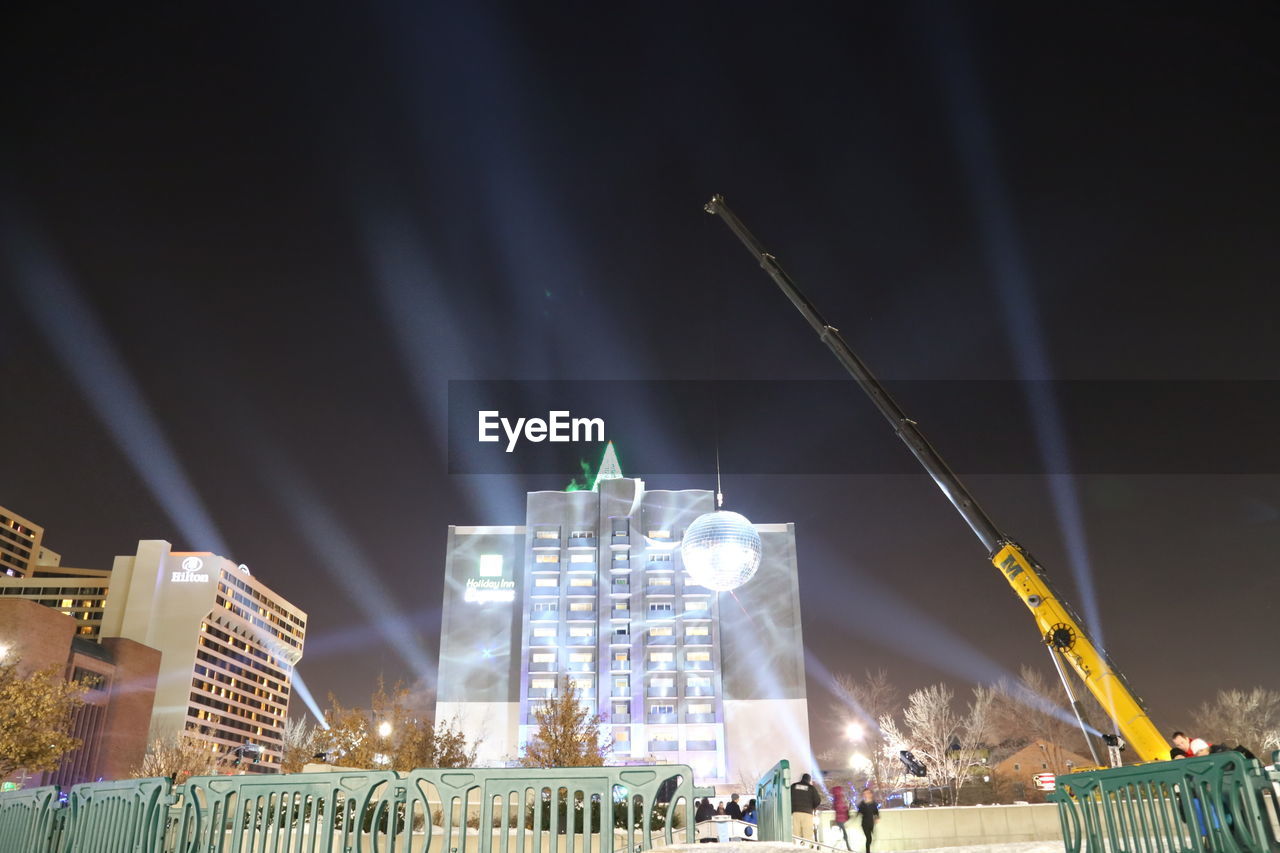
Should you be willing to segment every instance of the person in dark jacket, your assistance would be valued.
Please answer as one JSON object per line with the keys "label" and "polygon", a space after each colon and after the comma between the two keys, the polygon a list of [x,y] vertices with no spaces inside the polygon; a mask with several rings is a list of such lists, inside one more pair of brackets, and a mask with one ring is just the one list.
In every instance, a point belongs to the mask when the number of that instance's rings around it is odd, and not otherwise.
{"label": "person in dark jacket", "polygon": [[832,806],[834,813],[834,824],[839,827],[847,849],[852,851],[846,827],[852,810],[850,802],[842,786],[834,786],[832,790]]}
{"label": "person in dark jacket", "polygon": [[801,780],[791,785],[791,819],[793,836],[809,840],[817,841],[816,832],[815,813],[822,803],[823,797],[816,787],[812,783],[810,774],[802,774]]}
{"label": "person in dark jacket", "polygon": [[879,805],[875,800],[872,792],[869,788],[863,790],[861,800],[858,804],[856,810],[861,819],[861,824],[866,844],[866,853],[871,853],[871,848],[875,827],[879,820]]}
{"label": "person in dark jacket", "polygon": [[742,809],[739,803],[739,794],[733,793],[729,802],[725,807],[725,814],[735,820],[742,820]]}
{"label": "person in dark jacket", "polygon": [[[712,819],[716,813],[715,807],[711,804],[709,798],[703,798],[697,802],[695,810],[695,823],[699,824]],[[700,843],[706,843],[719,840],[713,837],[700,838]]]}
{"label": "person in dark jacket", "polygon": [[753,824],[757,824],[758,820],[757,806],[756,799],[752,797],[743,811],[741,819],[745,822]]}

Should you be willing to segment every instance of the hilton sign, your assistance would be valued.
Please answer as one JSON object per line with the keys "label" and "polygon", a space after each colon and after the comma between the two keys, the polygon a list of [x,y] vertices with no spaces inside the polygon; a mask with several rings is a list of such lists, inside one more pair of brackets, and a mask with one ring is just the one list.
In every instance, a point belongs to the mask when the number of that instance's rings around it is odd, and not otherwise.
{"label": "hilton sign", "polygon": [[171,572],[171,583],[207,583],[209,579],[209,574],[202,571],[204,567],[202,558],[197,557],[185,557],[181,564],[181,570]]}

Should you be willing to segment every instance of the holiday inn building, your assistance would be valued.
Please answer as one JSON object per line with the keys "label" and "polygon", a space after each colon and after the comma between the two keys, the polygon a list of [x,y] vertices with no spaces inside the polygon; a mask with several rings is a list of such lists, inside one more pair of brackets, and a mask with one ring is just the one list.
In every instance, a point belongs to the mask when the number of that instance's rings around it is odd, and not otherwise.
{"label": "holiday inn building", "polygon": [[757,778],[781,757],[807,758],[809,743],[794,532],[792,524],[756,524],[763,546],[762,564],[753,579],[727,594],[694,584],[680,561],[682,532],[700,515],[715,510],[713,492],[702,490],[647,490],[642,480],[622,476],[610,449],[592,490],[529,492],[523,525],[449,527],[436,720],[456,722],[470,738],[480,739],[480,762],[500,765],[514,760],[536,728],[533,712],[567,677],[576,687],[612,742],[611,763],[689,763],[700,782],[736,783]]}

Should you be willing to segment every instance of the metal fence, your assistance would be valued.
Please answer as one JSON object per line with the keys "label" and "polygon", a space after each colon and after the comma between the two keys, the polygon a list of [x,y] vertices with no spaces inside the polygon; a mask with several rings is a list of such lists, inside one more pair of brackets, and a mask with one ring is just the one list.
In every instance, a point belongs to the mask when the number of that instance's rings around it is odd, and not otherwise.
{"label": "metal fence", "polygon": [[758,781],[756,794],[759,836],[760,841],[789,842],[793,840],[791,824],[791,796],[790,792],[791,778],[789,761],[783,758]]}
{"label": "metal fence", "polygon": [[176,787],[164,778],[77,785],[65,793],[51,787],[0,793],[0,851],[6,853],[352,853],[635,853],[666,844],[695,842],[694,797],[712,795],[714,790],[696,788],[688,765],[535,769],[420,769],[408,773],[351,771],[279,775],[194,777]]}
{"label": "metal fence", "polygon": [[1067,853],[1209,853],[1280,853],[1280,773],[1264,769],[1261,763],[1233,751],[1198,757],[1149,763],[1106,770],[1083,771],[1057,777],[1055,792],[1048,798],[1057,804]]}

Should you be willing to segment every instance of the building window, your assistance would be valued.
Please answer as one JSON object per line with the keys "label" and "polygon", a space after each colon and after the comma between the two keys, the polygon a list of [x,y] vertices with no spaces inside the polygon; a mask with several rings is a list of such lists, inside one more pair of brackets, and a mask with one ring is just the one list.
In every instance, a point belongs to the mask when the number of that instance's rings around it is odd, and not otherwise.
{"label": "building window", "polygon": [[650,712],[655,715],[659,715],[674,714],[674,706],[667,704],[657,704],[650,707]]}
{"label": "building window", "polygon": [[620,743],[629,743],[630,737],[629,728],[618,728],[614,730],[614,741]]}
{"label": "building window", "polygon": [[503,573],[503,556],[499,554],[482,554],[479,559],[479,573],[481,577],[501,577]]}
{"label": "building window", "polygon": [[649,660],[656,662],[674,662],[674,653],[670,652],[655,652],[650,653]]}
{"label": "building window", "polygon": [[535,602],[533,606],[533,612],[551,612],[553,613],[558,611],[558,604],[553,602]]}
{"label": "building window", "polygon": [[629,678],[615,678],[614,685],[615,689],[625,691],[629,690]]}
{"label": "building window", "polygon": [[613,660],[621,662],[629,662],[630,658],[629,656],[629,652],[623,651],[613,653],[615,654]]}
{"label": "building window", "polygon": [[648,584],[651,586],[672,586],[672,579],[670,575],[657,575],[648,579]]}
{"label": "building window", "polygon": [[571,555],[570,561],[573,563],[593,563],[595,560],[595,555],[588,553],[575,553]]}
{"label": "building window", "polygon": [[697,704],[690,704],[688,707],[688,713],[693,714],[709,714],[713,713],[713,708],[711,704],[707,703],[701,703]]}
{"label": "building window", "polygon": [[580,530],[571,532],[570,538],[577,539],[591,539],[595,538],[594,531],[584,531]]}
{"label": "building window", "polygon": [[708,636],[710,628],[706,625],[694,626],[696,625],[688,625],[685,630],[686,636],[690,637],[699,636]]}
{"label": "building window", "polygon": [[530,685],[531,689],[554,689],[555,685],[555,680],[550,678],[535,678],[531,680]]}
{"label": "building window", "polygon": [[594,630],[592,627],[586,626],[571,626],[569,629],[569,637],[589,637],[593,634]]}
{"label": "building window", "polygon": [[671,615],[673,611],[673,605],[669,602],[662,603],[649,603],[649,613],[652,615]]}
{"label": "building window", "polygon": [[589,652],[574,652],[569,655],[569,659],[571,662],[582,663],[589,663],[593,661],[594,655]]}
{"label": "building window", "polygon": [[569,607],[570,611],[581,612],[589,612],[594,610],[595,608],[594,602],[588,602],[571,602]]}
{"label": "building window", "polygon": [[690,661],[710,661],[710,652],[704,651],[692,651],[687,653],[686,659]]}
{"label": "building window", "polygon": [[648,537],[652,539],[662,539],[667,540],[671,538],[670,530],[664,529],[660,529],[656,530],[650,530],[648,533]]}
{"label": "building window", "polygon": [[656,626],[649,629],[650,636],[659,637],[666,637],[673,636],[673,629],[669,626]]}
{"label": "building window", "polygon": [[650,680],[650,686],[656,688],[674,688],[674,679],[667,677],[655,677]]}
{"label": "building window", "polygon": [[535,579],[535,587],[548,587],[553,588],[558,587],[559,583],[558,579],[554,577],[539,577]]}
{"label": "building window", "polygon": [[651,563],[670,563],[672,560],[672,555],[669,553],[655,553],[648,555],[648,561]]}
{"label": "building window", "polygon": [[570,579],[569,584],[572,587],[586,587],[593,586],[595,582],[594,578],[588,576],[586,577],[574,577]]}
{"label": "building window", "polygon": [[535,627],[533,630],[533,636],[540,638],[555,638],[557,631],[557,629],[553,627]]}
{"label": "building window", "polygon": [[538,554],[536,557],[536,563],[559,563],[559,554]]}
{"label": "building window", "polygon": [[699,613],[705,613],[709,608],[709,602],[706,600],[690,600],[685,603],[685,612],[690,614]]}
{"label": "building window", "polygon": [[687,684],[691,687],[706,687],[711,685],[711,677],[691,675],[687,679]]}
{"label": "building window", "polygon": [[556,656],[554,653],[534,653],[531,660],[535,663],[554,663]]}
{"label": "building window", "polygon": [[553,529],[551,530],[537,530],[534,537],[539,540],[559,540],[559,533],[558,529]]}
{"label": "building window", "polygon": [[620,611],[624,612],[629,611],[629,599],[619,599],[614,602],[612,610],[616,611]]}

